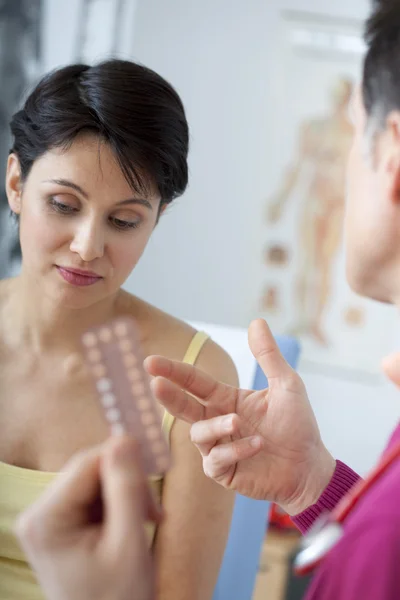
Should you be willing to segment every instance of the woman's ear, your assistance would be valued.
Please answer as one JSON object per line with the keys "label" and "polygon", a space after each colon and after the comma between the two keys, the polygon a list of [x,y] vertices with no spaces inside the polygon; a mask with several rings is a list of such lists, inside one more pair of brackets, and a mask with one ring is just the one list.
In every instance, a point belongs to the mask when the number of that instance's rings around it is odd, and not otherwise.
{"label": "woman's ear", "polygon": [[10,208],[15,215],[20,215],[21,209],[22,186],[20,162],[16,154],[12,153],[8,158],[6,176],[6,192]]}

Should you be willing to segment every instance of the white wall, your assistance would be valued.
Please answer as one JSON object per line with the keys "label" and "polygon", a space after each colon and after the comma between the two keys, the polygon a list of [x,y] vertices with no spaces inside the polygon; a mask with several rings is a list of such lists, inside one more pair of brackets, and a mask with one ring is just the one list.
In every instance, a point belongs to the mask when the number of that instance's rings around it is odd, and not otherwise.
{"label": "white wall", "polygon": [[[264,200],[263,166],[268,159],[264,143],[272,115],[266,115],[270,77],[279,77],[279,63],[274,60],[273,52],[279,8],[317,12],[350,18],[364,18],[370,3],[366,0],[337,0],[335,4],[324,0],[283,0],[279,3],[259,0],[138,0],[134,41],[134,57],[164,75],[179,91],[186,107],[192,134],[190,160],[191,182],[188,191],[162,220],[142,261],[128,282],[128,288],[164,309],[185,318],[223,324],[245,326],[255,313],[261,232],[261,218]],[[311,372],[302,372],[326,442],[330,450],[364,473],[375,459],[400,413],[400,399],[396,390],[378,380],[368,381],[356,375],[353,381]]]}
{"label": "white wall", "polygon": [[267,102],[268,79],[265,75],[269,52],[268,38],[269,4],[260,0],[203,0],[199,2],[192,0],[143,0],[138,3],[134,44],[134,57],[158,71],[173,83],[183,97],[191,129],[190,188],[162,220],[143,261],[130,280],[128,287],[169,311],[189,318],[231,324],[246,325],[249,318],[255,290],[252,266],[259,263],[259,248],[254,241],[253,230],[259,219],[265,184],[262,177],[262,168],[266,159],[263,141],[268,133],[267,126],[262,117]]}
{"label": "white wall", "polygon": [[[83,0],[43,0],[43,71],[46,72],[55,68],[77,60],[76,50]],[[106,58],[105,49],[109,46],[112,36],[112,24],[113,2],[108,0],[99,0],[92,5],[90,16],[90,25],[87,30],[88,38],[85,48],[85,60],[93,62]],[[137,0],[130,0],[124,5],[123,16],[123,22],[118,41],[117,54],[123,57],[128,57],[132,54]]]}
{"label": "white wall", "polygon": [[359,383],[363,379],[343,380],[310,373],[301,372],[325,442],[330,451],[338,458],[350,464],[357,472],[364,474],[369,470],[386,444],[388,437],[398,421],[400,414],[400,392],[390,384],[382,381],[373,381],[366,384]]}

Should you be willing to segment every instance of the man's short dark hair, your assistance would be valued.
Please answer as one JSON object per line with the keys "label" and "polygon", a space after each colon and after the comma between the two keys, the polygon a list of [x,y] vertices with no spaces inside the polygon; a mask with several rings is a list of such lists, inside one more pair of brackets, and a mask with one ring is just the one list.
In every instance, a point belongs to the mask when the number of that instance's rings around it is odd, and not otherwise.
{"label": "man's short dark hair", "polygon": [[376,118],[378,127],[383,127],[388,114],[393,110],[400,110],[400,0],[375,0],[373,4],[373,11],[366,25],[364,37],[367,45],[367,52],[364,62],[362,87],[364,104],[368,117]]}

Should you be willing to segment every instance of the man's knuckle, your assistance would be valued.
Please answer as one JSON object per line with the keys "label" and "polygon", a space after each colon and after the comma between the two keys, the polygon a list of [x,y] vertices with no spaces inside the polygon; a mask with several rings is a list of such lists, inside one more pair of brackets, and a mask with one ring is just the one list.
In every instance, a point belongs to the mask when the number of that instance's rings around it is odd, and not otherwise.
{"label": "man's knuckle", "polygon": [[209,455],[208,457],[203,460],[204,470],[205,475],[210,479],[214,479],[218,474],[218,465],[216,465],[215,460]]}

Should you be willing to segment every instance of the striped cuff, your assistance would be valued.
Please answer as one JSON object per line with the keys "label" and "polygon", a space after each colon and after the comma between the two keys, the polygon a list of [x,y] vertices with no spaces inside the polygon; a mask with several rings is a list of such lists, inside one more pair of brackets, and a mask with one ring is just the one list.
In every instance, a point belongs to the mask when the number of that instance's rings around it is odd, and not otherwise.
{"label": "striped cuff", "polygon": [[339,502],[349,491],[360,478],[352,469],[337,459],[336,464],[336,468],[329,484],[316,503],[311,506],[301,513],[291,518],[295,525],[302,533],[306,533],[319,517],[323,513],[332,511]]}

